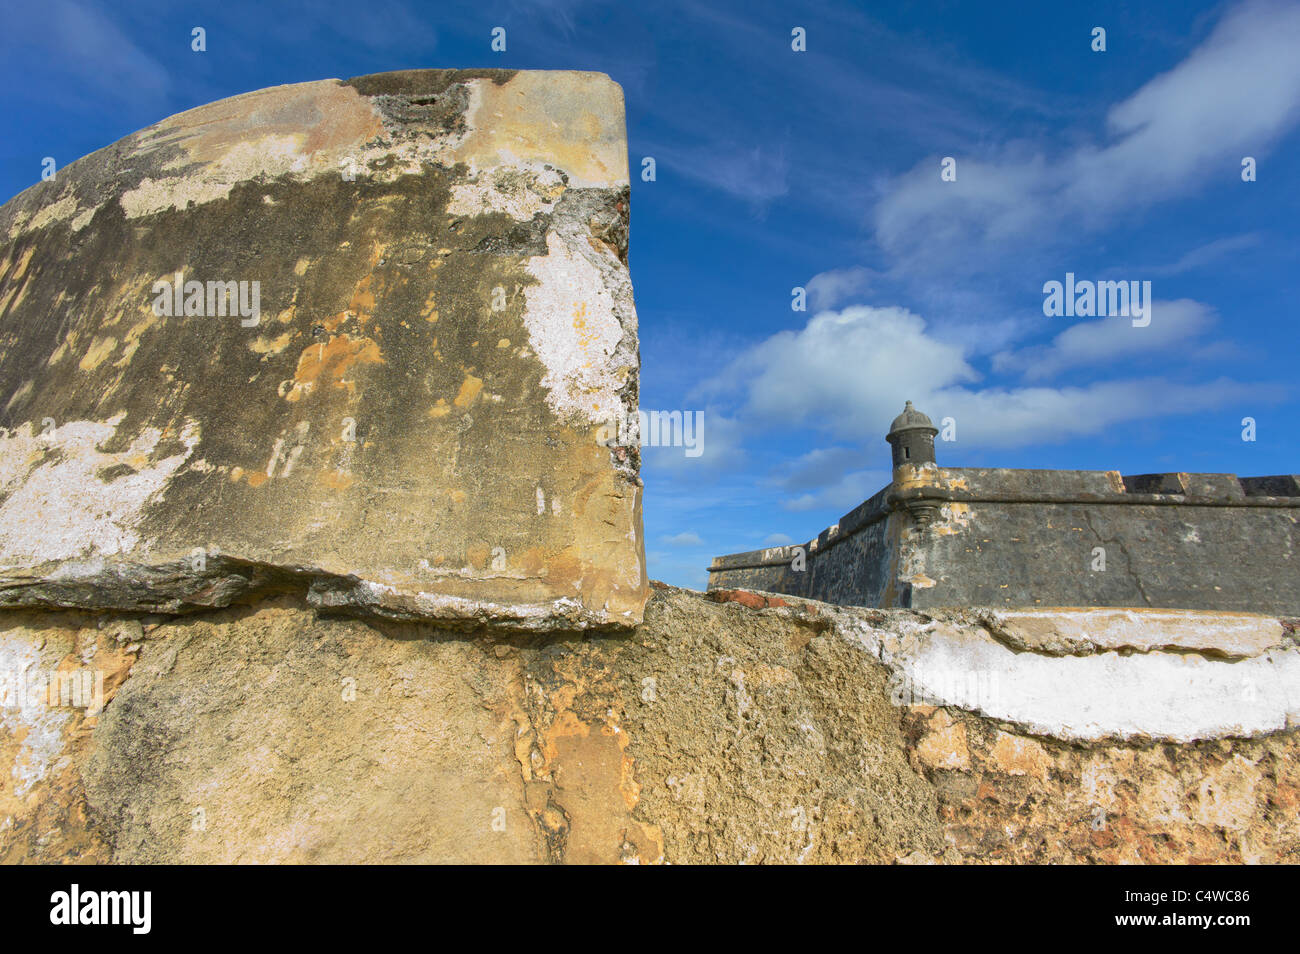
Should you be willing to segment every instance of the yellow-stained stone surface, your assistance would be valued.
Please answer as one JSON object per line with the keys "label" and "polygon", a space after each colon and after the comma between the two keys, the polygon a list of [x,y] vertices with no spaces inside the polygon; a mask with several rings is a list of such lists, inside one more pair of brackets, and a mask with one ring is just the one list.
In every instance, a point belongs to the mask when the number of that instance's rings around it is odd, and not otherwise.
{"label": "yellow-stained stone surface", "polygon": [[[908,641],[926,618],[913,612],[853,610],[750,593],[704,594],[656,589],[641,625],[623,634],[472,634],[424,623],[322,616],[293,591],[247,606],[172,616],[0,610],[0,673],[26,672],[26,694],[0,682],[0,861],[180,862],[865,863],[1294,863],[1300,860],[1300,732],[1296,728],[1182,742],[1158,736],[1086,742],[1041,732],[899,691],[900,668],[865,644],[861,626]],[[89,672],[103,680],[98,694],[40,696],[40,687]],[[978,635],[984,626],[974,612],[946,625]],[[1206,664],[1229,668],[1240,664],[1218,656]]]}
{"label": "yellow-stained stone surface", "polygon": [[358,614],[540,629],[634,625],[647,598],[637,449],[603,445],[604,427],[637,407],[636,316],[627,269],[628,175],[621,89],[595,73],[425,70],[275,87],[189,110],[70,165],[0,208],[0,539],[0,605],[171,611],[223,605],[306,581],[312,604]]}

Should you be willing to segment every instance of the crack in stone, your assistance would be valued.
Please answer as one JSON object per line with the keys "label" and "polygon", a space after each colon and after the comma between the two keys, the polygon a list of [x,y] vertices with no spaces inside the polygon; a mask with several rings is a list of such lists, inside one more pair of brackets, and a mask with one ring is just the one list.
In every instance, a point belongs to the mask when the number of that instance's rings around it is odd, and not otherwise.
{"label": "crack in stone", "polygon": [[1137,574],[1133,570],[1133,563],[1132,558],[1123,542],[1117,538],[1109,541],[1102,539],[1092,522],[1092,517],[1090,511],[1085,508],[1082,512],[1085,520],[1098,542],[1104,546],[1112,545],[1117,546],[1126,559],[1126,573],[1132,580],[1147,607],[1153,607],[1154,605]]}
{"label": "crack in stone", "polygon": [[526,633],[621,630],[627,627],[583,608],[576,600],[559,600],[545,604],[491,602],[431,593],[406,594],[351,574],[341,574],[309,566],[282,565],[221,554],[207,557],[203,571],[194,570],[189,559],[154,565],[121,562],[65,567],[50,575],[0,574],[0,609],[77,609],[177,616],[257,602],[280,595],[297,595],[321,612],[377,619],[429,623],[453,630],[475,630],[489,626],[504,632]]}

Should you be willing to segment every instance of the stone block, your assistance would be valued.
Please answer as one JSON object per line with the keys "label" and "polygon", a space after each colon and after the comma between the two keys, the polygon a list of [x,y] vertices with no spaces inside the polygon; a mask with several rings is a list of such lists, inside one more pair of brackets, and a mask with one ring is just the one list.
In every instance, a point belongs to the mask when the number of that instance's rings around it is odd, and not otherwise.
{"label": "stone block", "polygon": [[179,611],[304,586],[315,605],[342,611],[543,629],[635,625],[646,599],[637,450],[601,444],[607,423],[636,411],[638,380],[636,317],[626,262],[629,191],[622,92],[608,77],[597,73],[421,70],[276,87],[182,112],[69,165],[0,209],[0,605]]}

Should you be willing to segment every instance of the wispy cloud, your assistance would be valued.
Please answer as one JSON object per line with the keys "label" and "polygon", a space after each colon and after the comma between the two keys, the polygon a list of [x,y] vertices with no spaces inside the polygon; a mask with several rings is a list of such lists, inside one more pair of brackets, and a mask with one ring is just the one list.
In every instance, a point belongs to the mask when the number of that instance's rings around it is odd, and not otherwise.
{"label": "wispy cloud", "polygon": [[1196,271],[1221,262],[1234,254],[1260,245],[1262,237],[1259,233],[1252,232],[1210,241],[1189,251],[1173,262],[1162,265],[1155,265],[1129,271],[1154,277],[1170,277]]}
{"label": "wispy cloud", "polygon": [[1020,140],[957,159],[957,181],[941,182],[936,156],[882,186],[882,198],[873,212],[877,242],[894,254],[914,260],[933,254],[936,245],[949,245],[967,252],[974,243],[1041,236],[1065,221],[1095,229],[1154,203],[1195,191],[1214,175],[1236,182],[1242,155],[1261,156],[1300,120],[1300,4],[1259,0],[1229,10],[1208,38],[1175,68],[1151,80],[1108,112],[1106,142],[1082,144],[1063,154],[1051,154],[1044,143]]}
{"label": "wispy cloud", "polygon": [[950,416],[955,420],[958,439],[982,447],[1011,447],[1055,443],[1107,433],[1124,424],[1221,409],[1234,402],[1249,401],[1256,404],[1275,403],[1286,395],[1282,387],[1268,384],[1249,384],[1224,378],[1189,384],[1156,377],[1094,383],[1084,386],[971,389],[959,388],[942,389],[926,399],[928,407],[937,415]]}
{"label": "wispy cloud", "polygon": [[[99,89],[114,89],[123,98],[150,103],[162,100],[171,89],[172,83],[167,70],[129,38],[116,22],[94,7],[69,0],[51,0],[43,17],[43,28],[27,31],[28,40],[43,47],[63,68]],[[112,84],[104,84],[105,77],[112,77]],[[187,42],[182,36],[177,42]]]}
{"label": "wispy cloud", "polygon": [[775,482],[785,491],[802,491],[825,487],[839,480],[846,470],[862,462],[862,451],[846,447],[817,448],[792,460],[779,469]]}
{"label": "wispy cloud", "polygon": [[761,206],[789,192],[789,170],[783,148],[761,145],[743,146],[715,142],[692,146],[662,145],[650,151],[656,158],[658,177],[675,173],[750,203]]}
{"label": "wispy cloud", "polygon": [[1189,346],[1215,323],[1215,315],[1210,306],[1188,299],[1157,301],[1151,304],[1151,323],[1144,327],[1135,327],[1130,318],[1123,317],[1083,320],[1057,335],[1050,344],[996,354],[992,362],[994,371],[1021,374],[1026,380],[1039,381],[1054,377],[1066,369],[1083,366],[1103,369],[1133,358],[1157,356],[1167,365],[1189,355]]}

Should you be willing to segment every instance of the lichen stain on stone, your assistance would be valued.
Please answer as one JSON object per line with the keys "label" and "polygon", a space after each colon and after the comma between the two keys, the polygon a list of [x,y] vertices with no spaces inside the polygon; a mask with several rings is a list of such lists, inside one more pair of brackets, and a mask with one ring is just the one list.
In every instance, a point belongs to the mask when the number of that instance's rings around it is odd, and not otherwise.
{"label": "lichen stain on stone", "polygon": [[116,338],[110,336],[95,339],[87,350],[78,365],[80,370],[87,372],[93,371],[116,349],[118,342]]}
{"label": "lichen stain on stone", "polygon": [[[631,815],[639,800],[640,787],[635,777],[635,763],[628,751],[629,738],[614,720],[612,708],[599,723],[587,721],[571,708],[578,696],[591,692],[585,681],[563,683],[548,696],[544,726],[532,725],[517,737],[525,746],[515,748],[527,781],[535,779],[550,782],[554,789],[548,803],[563,811],[564,845],[563,862],[576,864],[621,863],[660,863],[663,859],[663,835],[657,826],[642,823]],[[533,813],[540,828],[548,829],[558,821],[542,812]],[[532,757],[534,738],[541,758]]]}
{"label": "lichen stain on stone", "polygon": [[[548,579],[559,588],[571,587],[573,591],[584,593],[589,604],[602,607],[612,618],[632,620],[640,617],[648,594],[648,584],[638,549],[615,529],[629,525],[640,526],[640,487],[631,484],[620,485],[615,493],[604,489],[604,483],[593,478],[587,480],[567,495],[570,509],[584,531],[580,540],[546,556]],[[599,453],[602,449],[592,441],[588,453]],[[581,473],[591,466],[583,463]]]}
{"label": "lichen stain on stone", "polygon": [[321,478],[324,484],[331,489],[342,491],[351,487],[355,481],[354,477],[350,472],[339,469],[329,469],[322,473]]}
{"label": "lichen stain on stone", "polygon": [[570,188],[622,186],[628,182],[622,90],[600,73],[520,72],[502,86],[483,80],[472,81],[466,120],[469,131],[454,153],[455,159],[477,169],[503,164],[535,168],[547,163],[567,173]]}
{"label": "lichen stain on stone", "polygon": [[1000,771],[1009,775],[1031,775],[1041,782],[1046,781],[1052,766],[1050,757],[1042,744],[1031,738],[1014,735],[1000,730],[989,756],[995,767]]}
{"label": "lichen stain on stone", "polygon": [[458,393],[453,402],[456,407],[464,408],[472,404],[483,388],[483,379],[467,373]]}
{"label": "lichen stain on stone", "polygon": [[[66,744],[65,730],[74,715],[70,709],[50,706],[39,693],[39,681],[57,670],[58,650],[66,634],[55,633],[56,640],[47,645],[24,631],[0,633],[0,669],[6,676],[6,689],[15,698],[5,698],[0,710],[0,732],[8,735],[16,745],[16,750],[9,759],[9,773],[13,797],[21,802],[36,784],[46,778],[63,752]],[[10,686],[8,682],[17,680],[20,673],[24,683]],[[27,698],[20,698],[19,688],[28,689]]]}
{"label": "lichen stain on stone", "polygon": [[347,390],[350,397],[355,397],[356,386],[354,381],[343,376],[359,365],[383,363],[384,359],[376,342],[368,337],[354,338],[346,333],[330,336],[328,341],[309,345],[301,352],[292,383],[284,397],[287,401],[297,402],[329,383],[333,387]]}
{"label": "lichen stain on stone", "polygon": [[255,353],[264,355],[279,354],[285,350],[294,336],[293,332],[286,332],[274,338],[261,336],[248,343],[248,348]]}
{"label": "lichen stain on stone", "polygon": [[74,232],[84,228],[95,210],[91,209],[83,210],[73,194],[64,194],[58,199],[47,204],[28,220],[16,222],[8,236],[11,241],[24,231],[36,231],[67,220],[72,220],[71,227]]}
{"label": "lichen stain on stone", "polygon": [[480,173],[467,182],[458,183],[452,187],[451,196],[447,209],[449,215],[477,216],[498,213],[504,214],[517,221],[528,222],[537,214],[550,212],[565,189],[561,173],[545,165],[541,170],[516,167],[501,167]]}
{"label": "lichen stain on stone", "polygon": [[895,468],[894,485],[897,490],[907,490],[917,488],[926,488],[938,485],[942,479],[940,470],[936,464],[927,462],[919,464],[901,464]]}
{"label": "lichen stain on stone", "polygon": [[[359,323],[363,326],[370,320],[374,313],[376,306],[376,297],[374,288],[375,276],[373,272],[364,277],[357,285],[349,305],[349,311],[357,315]],[[377,247],[373,253],[375,265],[383,250]]]}
{"label": "lichen stain on stone", "polygon": [[335,79],[263,90],[201,106],[164,120],[141,137],[136,158],[146,158],[162,147],[180,147],[182,155],[170,161],[159,177],[147,179],[120,197],[128,219],[223,198],[240,182],[289,174],[339,173],[341,158],[356,158],[357,148],[383,133],[382,119],[365,97]]}
{"label": "lichen stain on stone", "polygon": [[0,300],[0,311],[5,310],[9,304],[9,300],[17,289],[18,284],[24,277],[36,249],[36,244],[30,244],[24,253],[8,255],[8,260],[4,267],[0,269],[0,281],[14,285],[6,299]]}
{"label": "lichen stain on stone", "polygon": [[929,531],[938,535],[954,535],[969,528],[971,519],[971,510],[969,504],[954,501],[944,503],[939,509],[939,520],[930,526]]}
{"label": "lichen stain on stone", "polygon": [[141,340],[145,333],[158,326],[161,317],[154,314],[151,308],[143,308],[144,316],[126,331],[122,340],[123,350],[122,356],[114,363],[114,367],[122,369],[127,368],[140,346]]}
{"label": "lichen stain on stone", "polygon": [[[124,621],[104,626],[34,617],[19,612],[0,619],[0,671],[13,673],[16,664],[28,678],[26,699],[6,698],[0,700],[0,827],[0,863],[43,862],[107,862],[111,857],[87,804],[79,765],[94,743],[93,734],[100,715],[126,681],[137,658],[140,644],[129,641],[132,628],[138,634],[138,625]],[[72,682],[57,683],[51,699],[48,680],[55,676],[82,678],[92,673],[90,697],[64,697]],[[88,684],[80,681],[77,694]]]}

